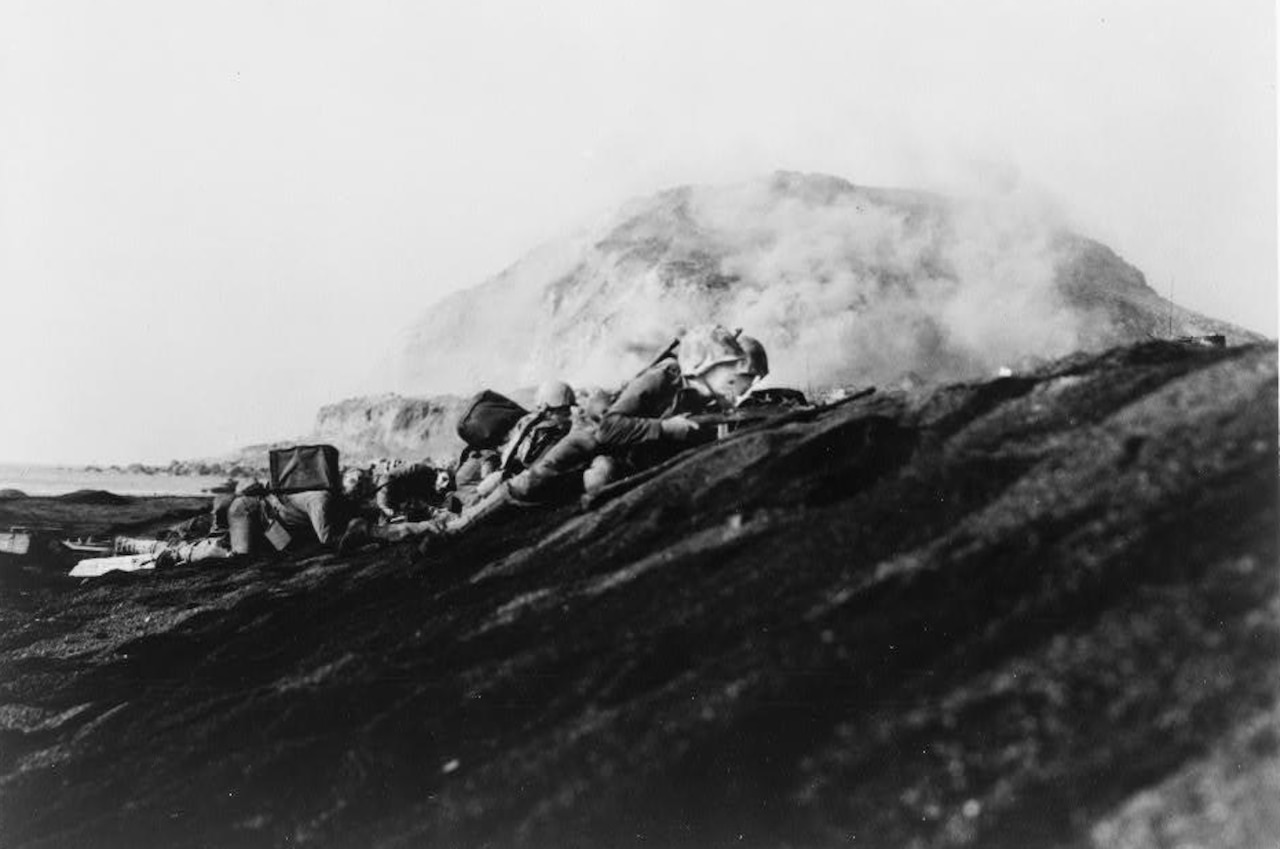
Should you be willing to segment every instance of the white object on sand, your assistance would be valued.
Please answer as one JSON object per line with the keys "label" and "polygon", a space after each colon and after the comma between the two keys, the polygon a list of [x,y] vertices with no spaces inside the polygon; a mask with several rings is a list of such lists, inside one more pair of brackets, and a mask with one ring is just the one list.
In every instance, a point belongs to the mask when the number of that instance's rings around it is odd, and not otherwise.
{"label": "white object on sand", "polygon": [[142,570],[155,569],[157,555],[153,554],[134,554],[81,560],[68,574],[72,577],[96,577],[111,571],[124,571],[128,572]]}

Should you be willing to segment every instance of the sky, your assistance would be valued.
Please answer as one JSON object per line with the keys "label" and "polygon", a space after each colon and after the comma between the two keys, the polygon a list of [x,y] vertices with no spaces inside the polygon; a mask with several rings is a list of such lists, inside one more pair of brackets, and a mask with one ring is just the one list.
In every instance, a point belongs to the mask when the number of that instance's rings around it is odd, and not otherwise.
{"label": "sky", "polygon": [[1275,337],[1277,330],[1276,20],[1272,1],[1192,2],[1146,0],[731,2],[243,2],[205,3],[0,0],[0,360],[5,389],[0,407],[0,461],[118,464],[210,456],[253,442],[305,434],[320,404],[381,389],[377,368],[398,332],[444,294],[485,280],[537,245],[609,213],[628,199],[679,184],[732,182],[782,169],[835,174],[857,183],[964,194],[1027,188],[1052,199],[1076,230],[1105,242],[1146,274],[1151,286],[1185,306]]}

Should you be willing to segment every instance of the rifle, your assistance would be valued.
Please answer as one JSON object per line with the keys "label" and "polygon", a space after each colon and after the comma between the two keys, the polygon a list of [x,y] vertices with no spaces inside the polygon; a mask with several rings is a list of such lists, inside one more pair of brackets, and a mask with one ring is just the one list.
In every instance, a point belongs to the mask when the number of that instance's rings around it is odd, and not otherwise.
{"label": "rifle", "polygon": [[669,343],[641,372],[646,371],[666,359],[675,355],[676,350],[680,347],[680,337],[675,337]]}
{"label": "rifle", "polygon": [[804,420],[817,414],[869,396],[876,391],[875,387],[867,387],[859,391],[833,402],[819,405],[807,404],[776,407],[762,406],[736,409],[720,413],[697,414],[688,416],[690,420],[699,425],[717,426],[723,424],[753,424],[768,421]]}
{"label": "rifle", "polygon": [[[775,408],[752,408],[719,414],[708,414],[689,416],[692,421],[707,425],[737,422],[754,425],[765,422],[780,423],[808,420],[820,414],[876,393],[876,387],[867,387],[841,399],[827,404],[796,406],[781,409]],[[581,500],[581,507],[584,511],[593,509],[655,478],[686,460],[685,451],[680,453],[653,467],[644,470],[608,485],[593,493],[584,495]]]}

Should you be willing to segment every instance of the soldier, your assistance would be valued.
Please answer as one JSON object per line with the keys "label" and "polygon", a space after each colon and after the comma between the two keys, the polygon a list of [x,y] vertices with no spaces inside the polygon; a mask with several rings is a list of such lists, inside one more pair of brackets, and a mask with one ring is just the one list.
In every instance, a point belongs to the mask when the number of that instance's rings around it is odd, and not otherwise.
{"label": "soldier", "polygon": [[257,480],[246,480],[237,487],[236,497],[228,507],[228,521],[232,554],[249,554],[262,549],[261,539],[266,536],[278,550],[287,547],[294,540],[312,538],[325,546],[336,541],[340,527],[340,506],[334,493],[323,490],[288,493],[271,493]]}
{"label": "soldier", "polygon": [[575,413],[579,413],[574,389],[564,381],[554,380],[543,383],[536,392],[533,411],[520,419],[512,429],[499,452],[498,470],[481,482],[478,491],[481,497],[488,495],[501,482],[512,478],[529,468],[572,430]]}
{"label": "soldier", "polygon": [[[456,486],[450,486],[449,475],[434,478],[434,485],[441,494],[453,488],[461,510],[463,506],[472,505],[494,492],[505,481],[522,473],[558,443],[573,427],[576,404],[575,394],[570,384],[557,380],[543,383],[535,393],[535,410],[522,417],[513,427],[499,450],[469,450],[466,460],[458,470]],[[375,540],[397,541],[423,532],[429,522],[417,521],[410,515],[410,521],[396,524],[378,524],[360,516],[350,522],[339,544],[339,551],[350,551]],[[558,494],[571,495],[580,490],[581,482],[577,482],[577,490],[572,489],[573,483],[565,478],[562,483],[570,488]],[[407,474],[415,467],[400,467],[391,472],[393,483],[396,475]],[[442,523],[449,520],[442,508],[435,513]],[[480,473],[488,473],[480,480]],[[378,506],[385,506],[380,498]]]}
{"label": "soldier", "polygon": [[225,533],[228,528],[228,509],[234,500],[237,483],[235,479],[231,478],[224,483],[216,486],[210,490],[213,495],[210,514],[211,518],[210,529],[211,534]]}
{"label": "soldier", "polygon": [[383,464],[375,469],[374,474],[376,506],[384,519],[390,520],[397,516],[404,516],[410,519],[421,519],[439,506],[442,494],[438,489],[439,471],[436,467],[427,463],[412,463],[396,462],[391,464]]}
{"label": "soldier", "polygon": [[570,432],[527,469],[501,485],[458,517],[440,522],[423,523],[414,531],[426,534],[424,551],[436,542],[519,505],[543,501],[563,491],[566,481],[578,480],[589,493],[616,479],[665,460],[694,443],[714,440],[716,434],[691,420],[690,415],[731,409],[767,371],[767,359],[762,345],[750,337],[746,350],[735,334],[716,324],[692,328],[680,341],[676,359],[662,358],[631,381],[597,422],[584,416],[576,419]]}

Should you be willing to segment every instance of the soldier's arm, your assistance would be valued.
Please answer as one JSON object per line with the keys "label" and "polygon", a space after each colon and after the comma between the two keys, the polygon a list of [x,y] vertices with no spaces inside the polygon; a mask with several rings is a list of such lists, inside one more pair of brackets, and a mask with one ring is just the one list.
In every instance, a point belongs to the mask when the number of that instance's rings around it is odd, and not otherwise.
{"label": "soldier's arm", "polygon": [[661,439],[663,435],[661,415],[670,403],[680,384],[678,366],[672,364],[665,367],[649,369],[630,382],[602,418],[598,430],[600,444],[614,446],[627,446]]}

